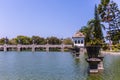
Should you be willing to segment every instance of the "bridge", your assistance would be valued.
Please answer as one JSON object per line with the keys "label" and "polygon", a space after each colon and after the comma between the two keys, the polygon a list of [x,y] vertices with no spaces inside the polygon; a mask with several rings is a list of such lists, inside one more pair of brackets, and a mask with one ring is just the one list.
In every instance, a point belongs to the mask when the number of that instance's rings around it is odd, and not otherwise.
{"label": "bridge", "polygon": [[20,45],[22,44],[15,45],[3,44],[5,45],[0,45],[0,50],[5,52],[8,51],[9,51],[9,49],[18,51],[22,51],[22,48],[26,49],[30,49],[32,52],[36,51],[37,48],[42,48],[46,50],[48,53],[50,49],[51,48],[57,48],[61,49],[62,52],[64,52],[64,49],[67,48],[72,48],[72,45],[64,45],[66,44],[54,45],[47,44],[43,45],[34,45],[36,44],[28,45]]}

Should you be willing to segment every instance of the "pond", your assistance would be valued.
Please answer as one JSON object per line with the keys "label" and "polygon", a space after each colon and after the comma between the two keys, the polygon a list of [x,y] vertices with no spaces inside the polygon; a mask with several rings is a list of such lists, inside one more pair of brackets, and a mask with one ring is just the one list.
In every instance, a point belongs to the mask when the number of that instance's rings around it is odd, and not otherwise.
{"label": "pond", "polygon": [[75,59],[75,57],[69,52],[37,52],[31,53],[33,52],[0,52],[0,80],[119,80],[120,76],[120,55],[105,55],[104,62],[104,71],[100,73],[96,74],[88,74],[87,70],[88,68],[88,64],[85,60],[86,56],[82,53],[81,52],[80,59]]}

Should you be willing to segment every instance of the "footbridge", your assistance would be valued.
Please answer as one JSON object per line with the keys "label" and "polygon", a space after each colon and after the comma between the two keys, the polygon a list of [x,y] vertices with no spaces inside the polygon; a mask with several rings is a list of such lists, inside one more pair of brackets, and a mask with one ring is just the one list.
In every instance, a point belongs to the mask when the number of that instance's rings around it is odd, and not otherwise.
{"label": "footbridge", "polygon": [[7,50],[8,52],[10,48],[12,50],[20,51],[24,48],[25,49],[29,49],[34,52],[34,50],[35,52],[37,48],[42,48],[46,50],[47,52],[51,49],[49,48],[57,48],[61,49],[62,52],[64,52],[64,49],[67,48],[72,48],[72,45],[67,45],[63,44],[57,45],[52,45],[48,44],[44,45],[34,45],[36,44],[28,45],[23,45],[19,44],[17,45],[13,45],[3,44],[5,45],[0,45],[0,50],[6,52]]}

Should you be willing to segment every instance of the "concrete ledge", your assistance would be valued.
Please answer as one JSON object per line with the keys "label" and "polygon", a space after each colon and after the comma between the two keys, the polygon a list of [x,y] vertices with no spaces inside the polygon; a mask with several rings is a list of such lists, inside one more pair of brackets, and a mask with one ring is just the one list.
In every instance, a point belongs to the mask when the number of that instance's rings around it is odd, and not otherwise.
{"label": "concrete ledge", "polygon": [[98,69],[90,69],[89,72],[92,73],[98,73]]}

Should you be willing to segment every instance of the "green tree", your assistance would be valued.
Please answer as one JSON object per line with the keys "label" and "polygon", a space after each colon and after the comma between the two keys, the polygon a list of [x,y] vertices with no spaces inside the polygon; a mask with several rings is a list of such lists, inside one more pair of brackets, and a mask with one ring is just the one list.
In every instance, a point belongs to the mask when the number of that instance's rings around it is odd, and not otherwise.
{"label": "green tree", "polygon": [[83,26],[79,31],[83,33],[85,36],[85,46],[86,44],[86,43],[90,41],[91,32],[91,28],[88,24],[87,26]]}
{"label": "green tree", "polygon": [[102,40],[103,39],[103,35],[102,28],[105,29],[105,27],[102,23],[101,25],[101,22],[99,18],[97,7],[95,4],[95,12],[94,17],[95,15],[94,19],[93,19],[88,22],[88,24],[91,28],[92,34],[95,38]]}
{"label": "green tree", "polygon": [[108,23],[108,28],[106,25],[106,29],[109,31],[107,32],[109,35],[109,39],[112,40],[112,41],[114,44],[119,42],[120,38],[119,36],[120,28],[120,11],[117,4],[113,1],[107,0],[101,0],[101,4],[100,2],[98,9],[100,18],[102,19],[100,20],[106,23]]}
{"label": "green tree", "polygon": [[44,38],[37,36],[32,36],[32,42],[34,39],[34,44],[38,44],[36,45],[41,44],[46,44],[46,40]]}
{"label": "green tree", "polygon": [[72,38],[67,38],[63,40],[63,43],[68,45],[72,45],[73,43],[71,39]]}
{"label": "green tree", "polygon": [[95,4],[95,12],[94,17],[95,15],[94,19],[93,19],[89,21],[88,20],[87,26],[82,27],[80,31],[84,33],[83,34],[87,37],[85,37],[85,42],[91,44],[97,44],[97,45],[102,43],[104,38],[103,35],[102,28],[105,29],[105,27],[102,23],[101,25],[101,22],[99,18],[97,7]]}
{"label": "green tree", "polygon": [[1,46],[2,45],[5,44],[5,38],[1,38],[0,41]]}
{"label": "green tree", "polygon": [[106,14],[105,10],[106,10],[108,3],[109,5],[110,0],[101,0],[101,2],[98,6],[98,12],[102,21],[104,21],[104,17]]}
{"label": "green tree", "polygon": [[11,39],[10,39],[8,44],[15,45],[17,45],[17,42],[15,38]]}
{"label": "green tree", "polygon": [[52,45],[57,44],[61,44],[62,43],[61,39],[60,39],[56,37],[52,36],[53,37],[48,37],[47,39],[49,44],[54,44]]}
{"label": "green tree", "polygon": [[31,38],[26,36],[20,35],[19,36],[18,35],[16,39],[15,37],[16,42],[19,44],[19,43],[22,44],[26,45],[31,44],[32,44],[32,42]]}

